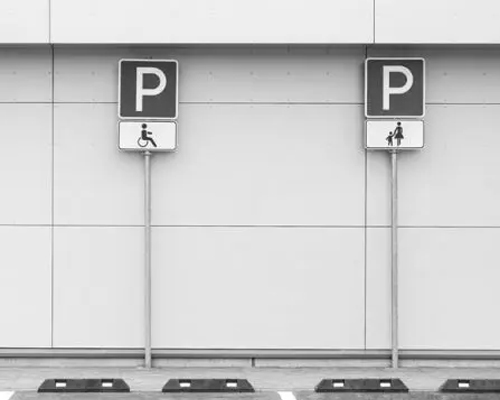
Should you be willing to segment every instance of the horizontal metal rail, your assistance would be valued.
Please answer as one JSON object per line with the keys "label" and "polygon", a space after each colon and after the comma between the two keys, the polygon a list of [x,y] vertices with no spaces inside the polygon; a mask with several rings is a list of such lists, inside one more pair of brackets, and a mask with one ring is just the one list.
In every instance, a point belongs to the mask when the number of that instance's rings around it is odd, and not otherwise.
{"label": "horizontal metal rail", "polygon": [[[346,350],[324,349],[156,349],[152,348],[152,355],[154,359],[169,358],[204,359],[217,358],[247,359],[251,358],[266,359],[320,359],[371,360],[391,360],[391,349],[377,350]],[[144,349],[138,348],[109,349],[97,348],[0,348],[0,358],[120,358],[139,359],[144,357]],[[500,360],[500,350],[400,350],[399,355],[401,359],[430,360]]]}

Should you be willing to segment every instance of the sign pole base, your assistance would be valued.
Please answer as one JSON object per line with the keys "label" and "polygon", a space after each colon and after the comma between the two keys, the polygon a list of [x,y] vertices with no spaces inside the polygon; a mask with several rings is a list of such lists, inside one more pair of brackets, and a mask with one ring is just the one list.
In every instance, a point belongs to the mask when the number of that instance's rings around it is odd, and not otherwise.
{"label": "sign pole base", "polygon": [[144,185],[144,239],[145,250],[144,288],[144,309],[145,317],[144,321],[145,347],[145,368],[149,369],[152,367],[151,344],[151,151],[144,151],[145,184]]}

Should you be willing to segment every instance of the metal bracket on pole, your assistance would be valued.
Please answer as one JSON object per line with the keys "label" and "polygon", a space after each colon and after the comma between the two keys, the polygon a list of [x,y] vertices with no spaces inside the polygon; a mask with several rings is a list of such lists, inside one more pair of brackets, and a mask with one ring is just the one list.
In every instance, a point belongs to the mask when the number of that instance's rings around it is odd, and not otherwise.
{"label": "metal bracket on pole", "polygon": [[144,237],[145,251],[144,288],[144,310],[145,316],[144,320],[145,358],[145,368],[152,368],[151,343],[151,162],[151,151],[144,151],[145,184],[144,187]]}
{"label": "metal bracket on pole", "polygon": [[398,191],[397,156],[397,150],[390,150],[391,158],[392,175],[391,184],[392,194],[391,205],[392,209],[391,218],[391,298],[391,332],[392,360],[392,368],[398,369],[399,354],[398,353]]}

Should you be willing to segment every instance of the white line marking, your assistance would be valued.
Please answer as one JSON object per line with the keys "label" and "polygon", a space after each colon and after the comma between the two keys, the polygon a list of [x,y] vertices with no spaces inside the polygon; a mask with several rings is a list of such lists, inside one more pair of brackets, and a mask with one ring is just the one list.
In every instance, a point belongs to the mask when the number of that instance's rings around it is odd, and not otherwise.
{"label": "white line marking", "polygon": [[14,394],[14,392],[12,391],[0,391],[0,400],[9,400]]}
{"label": "white line marking", "polygon": [[288,392],[278,392],[282,400],[296,400],[296,398],[293,393],[294,392],[290,392],[286,391]]}

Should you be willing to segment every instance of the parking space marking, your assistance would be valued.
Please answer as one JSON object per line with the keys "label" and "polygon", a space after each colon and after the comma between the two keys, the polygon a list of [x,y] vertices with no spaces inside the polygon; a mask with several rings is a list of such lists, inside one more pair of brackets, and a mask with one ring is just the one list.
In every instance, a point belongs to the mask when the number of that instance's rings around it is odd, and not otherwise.
{"label": "parking space marking", "polygon": [[278,393],[281,398],[281,400],[296,400],[296,398],[293,393],[294,392],[289,391],[281,392],[282,391],[278,392]]}
{"label": "parking space marking", "polygon": [[12,391],[0,391],[0,400],[9,400],[14,394],[14,392]]}

